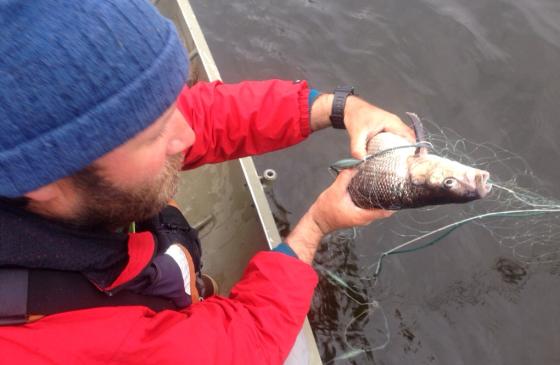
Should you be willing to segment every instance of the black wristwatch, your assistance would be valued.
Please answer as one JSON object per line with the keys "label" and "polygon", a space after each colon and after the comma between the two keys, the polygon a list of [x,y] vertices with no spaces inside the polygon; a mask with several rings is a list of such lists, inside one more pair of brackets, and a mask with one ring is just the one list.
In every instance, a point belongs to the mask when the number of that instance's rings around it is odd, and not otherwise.
{"label": "black wristwatch", "polygon": [[337,86],[334,90],[334,98],[330,118],[333,127],[339,129],[345,129],[344,118],[344,111],[347,97],[350,95],[354,95],[354,88],[350,86]]}

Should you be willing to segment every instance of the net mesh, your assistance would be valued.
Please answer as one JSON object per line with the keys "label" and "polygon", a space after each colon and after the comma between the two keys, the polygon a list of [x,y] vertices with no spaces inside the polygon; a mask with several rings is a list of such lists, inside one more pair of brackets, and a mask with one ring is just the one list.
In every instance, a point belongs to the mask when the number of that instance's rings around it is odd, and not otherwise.
{"label": "net mesh", "polygon": [[[351,256],[362,229],[339,231],[326,237],[318,257],[316,268],[322,275],[319,291],[325,293],[333,290],[344,295],[335,301],[340,308],[346,308],[346,314],[338,321],[338,337],[323,349],[329,363],[362,363],[367,359],[372,360],[375,352],[385,348],[391,341],[390,324],[381,303],[385,295],[391,295],[387,288],[394,284],[384,282],[383,269],[392,262],[388,256],[410,253],[445,242],[464,225],[474,225],[487,232],[496,244],[509,250],[514,258],[526,265],[554,263],[560,261],[560,201],[556,199],[532,171],[528,163],[518,154],[489,143],[475,143],[433,123],[424,121],[428,133],[426,138],[433,146],[433,153],[490,172],[493,191],[484,199],[466,204],[429,207],[400,211],[391,218],[394,223],[391,230],[365,240],[369,245],[386,247],[386,242],[391,242],[391,246],[383,251],[367,266],[357,267]],[[320,334],[327,329],[319,328],[315,330]],[[315,313],[318,317],[329,313]],[[336,310],[327,307],[324,312]],[[526,270],[518,265],[518,270]]]}

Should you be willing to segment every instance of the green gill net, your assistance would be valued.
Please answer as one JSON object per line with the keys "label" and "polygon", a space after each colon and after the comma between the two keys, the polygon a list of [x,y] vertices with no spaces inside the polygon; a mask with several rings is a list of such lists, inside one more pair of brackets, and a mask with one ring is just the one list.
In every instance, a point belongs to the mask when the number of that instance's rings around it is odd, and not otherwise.
{"label": "green gill net", "polygon": [[[386,348],[391,342],[390,321],[381,304],[387,293],[378,288],[384,286],[384,272],[392,263],[392,256],[409,254],[426,249],[437,249],[438,245],[454,244],[453,235],[461,235],[461,229],[466,225],[473,225],[487,233],[493,242],[508,251],[521,265],[504,263],[503,270],[507,271],[513,281],[517,271],[523,271],[526,265],[554,263],[560,261],[560,201],[553,197],[550,191],[532,171],[527,161],[517,154],[490,143],[475,143],[461,137],[452,131],[424,121],[428,140],[433,146],[432,153],[490,172],[493,190],[485,199],[465,204],[437,206],[401,211],[389,218],[392,222],[390,229],[386,229],[387,224],[383,221],[374,223],[376,233],[374,237],[362,237],[364,229],[360,228],[338,231],[325,238],[315,266],[320,275],[337,291],[322,290],[322,295],[329,297],[320,300],[341,302],[341,294],[349,310],[338,318],[340,331],[332,339],[333,347],[323,347],[328,363],[364,363],[364,358],[372,360],[375,352]],[[358,238],[375,247],[384,247],[375,256],[370,258],[370,264],[358,267],[357,261],[348,257],[348,251],[352,251]],[[325,330],[320,323],[312,321],[316,332]]]}

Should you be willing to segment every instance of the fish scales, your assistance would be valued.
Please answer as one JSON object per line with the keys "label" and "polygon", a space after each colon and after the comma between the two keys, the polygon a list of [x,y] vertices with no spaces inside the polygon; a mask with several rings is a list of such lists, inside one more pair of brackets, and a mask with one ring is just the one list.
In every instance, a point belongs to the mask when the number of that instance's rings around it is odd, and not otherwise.
{"label": "fish scales", "polygon": [[347,188],[354,203],[361,208],[380,208],[394,210],[440,204],[465,202],[481,198],[489,192],[491,187],[487,182],[489,174],[485,171],[476,169],[432,154],[428,154],[425,147],[419,149],[404,138],[390,133],[380,133],[368,142],[367,149],[368,155],[372,156],[357,167],[358,171]]}
{"label": "fish scales", "polygon": [[[353,178],[349,188],[349,192],[355,204],[360,207],[368,208],[400,209],[411,205],[411,188],[408,183],[407,158],[414,154],[415,147],[409,147],[390,150],[368,160],[358,167],[358,174]],[[396,147],[409,146],[410,142],[389,133],[382,133],[371,139],[366,152],[371,155]]]}

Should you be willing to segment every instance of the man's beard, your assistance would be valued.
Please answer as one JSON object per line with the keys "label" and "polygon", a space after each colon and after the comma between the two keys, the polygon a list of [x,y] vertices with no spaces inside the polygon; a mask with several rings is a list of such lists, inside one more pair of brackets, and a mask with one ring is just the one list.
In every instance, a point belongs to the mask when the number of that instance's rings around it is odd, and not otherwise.
{"label": "man's beard", "polygon": [[140,186],[125,190],[116,186],[105,178],[99,168],[94,165],[86,168],[71,176],[70,179],[77,190],[79,197],[79,202],[77,210],[71,218],[64,220],[68,223],[82,228],[112,230],[127,226],[134,221],[141,221],[152,217],[164,208],[177,191],[178,185],[179,171],[183,157],[181,153],[169,158],[165,163],[165,167],[161,174],[154,179]]}

